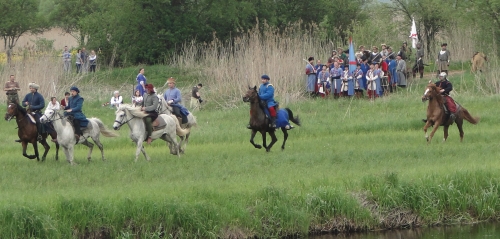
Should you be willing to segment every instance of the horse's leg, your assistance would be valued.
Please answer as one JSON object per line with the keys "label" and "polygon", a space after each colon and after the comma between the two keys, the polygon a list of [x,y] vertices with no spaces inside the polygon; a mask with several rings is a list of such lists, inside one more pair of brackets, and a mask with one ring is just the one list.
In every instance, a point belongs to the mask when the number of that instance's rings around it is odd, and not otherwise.
{"label": "horse's leg", "polygon": [[184,153],[184,148],[186,137],[187,136],[179,136],[180,140],[179,144],[180,152],[180,153]]}
{"label": "horse's leg", "polygon": [[134,163],[135,162],[137,162],[139,155],[142,152],[147,161],[150,161],[150,159],[145,150],[143,146],[143,141],[144,141],[143,137],[140,137],[137,141],[136,155]]}
{"label": "horse's leg", "polygon": [[45,137],[41,142],[41,143],[44,148],[44,152],[42,156],[42,161],[45,161],[46,157],[46,154],[47,156],[49,149],[50,151],[50,146],[48,144],[46,140],[47,137]]}
{"label": "horse's leg", "polygon": [[463,140],[464,135],[463,126],[463,119],[458,120],[458,119],[454,122],[456,122],[460,135],[460,142],[464,141]]}
{"label": "horse's leg", "polygon": [[101,155],[102,161],[106,161],[105,160],[103,149],[103,146],[99,139],[99,137],[92,137],[92,138],[94,142],[98,147],[101,153]]}
{"label": "horse's leg", "polygon": [[266,152],[270,152],[271,149],[273,145],[277,142],[277,138],[275,132],[277,132],[273,129],[272,128],[270,132],[269,130],[269,133],[271,137],[271,142],[267,148],[266,147]]}
{"label": "horse's leg", "polygon": [[266,132],[265,130],[261,130],[260,132],[262,136],[262,142],[263,142],[262,146],[267,150],[267,141],[266,143],[267,137]]}
{"label": "horse's leg", "polygon": [[55,158],[57,162],[58,160],[58,154],[60,146],[58,142],[55,142],[56,148],[56,157]]}
{"label": "horse's leg", "polygon": [[73,154],[74,146],[71,144],[66,146],[63,145],[63,149],[66,156],[66,158],[68,162],[70,165],[74,165],[73,158]]}
{"label": "horse's leg", "polygon": [[443,142],[446,142],[447,139],[449,134],[448,133],[449,125],[445,125],[444,127],[443,125],[444,129],[443,132],[444,130],[444,135]]}
{"label": "horse's leg", "polygon": [[427,133],[427,129],[431,126],[430,120],[427,120],[427,121],[423,128],[425,135],[426,141],[429,142],[429,137]]}
{"label": "horse's leg", "polygon": [[288,135],[287,131],[289,131],[284,128],[286,127],[282,127],[281,129],[284,135],[284,139],[281,149],[284,150],[285,148],[285,144],[287,140],[288,136]]}
{"label": "horse's leg", "polygon": [[38,143],[35,139],[34,143],[32,143],[34,150],[35,155],[34,155],[37,159],[37,161],[40,161],[38,149]]}
{"label": "horse's leg", "polygon": [[254,143],[254,138],[257,132],[256,130],[252,129],[251,138],[250,137],[250,142],[255,148],[260,149],[262,148],[262,146]]}
{"label": "horse's leg", "polygon": [[37,156],[35,155],[27,155],[26,150],[27,152],[27,148],[28,142],[22,141],[23,155],[24,156],[28,158],[29,159],[33,159]]}
{"label": "horse's leg", "polygon": [[88,153],[87,158],[90,163],[91,159],[91,154],[93,150],[94,144],[93,144],[86,139],[87,140],[85,140],[80,144],[82,144],[88,147],[89,148],[89,152]]}
{"label": "horse's leg", "polygon": [[169,146],[170,152],[171,154],[176,155],[180,158],[180,146],[177,142],[176,136],[172,137],[167,133],[163,135],[162,134],[162,138],[165,142],[166,141],[167,146]]}
{"label": "horse's leg", "polygon": [[428,140],[428,144],[430,143],[435,133],[439,127],[441,123],[442,122],[438,121],[434,123],[433,129],[430,134]]}

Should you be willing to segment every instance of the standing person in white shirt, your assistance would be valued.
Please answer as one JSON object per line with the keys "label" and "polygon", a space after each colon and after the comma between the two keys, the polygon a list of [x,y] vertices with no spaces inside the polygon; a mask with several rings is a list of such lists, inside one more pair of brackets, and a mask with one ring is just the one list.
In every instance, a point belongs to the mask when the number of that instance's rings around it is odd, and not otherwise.
{"label": "standing person in white shirt", "polygon": [[56,97],[51,97],[51,99],[46,108],[45,111],[50,110],[56,111],[60,109],[60,104],[57,100]]}
{"label": "standing person in white shirt", "polygon": [[113,108],[117,108],[123,103],[123,99],[121,95],[120,96],[119,91],[114,91],[114,95],[113,96],[110,100],[110,107]]}

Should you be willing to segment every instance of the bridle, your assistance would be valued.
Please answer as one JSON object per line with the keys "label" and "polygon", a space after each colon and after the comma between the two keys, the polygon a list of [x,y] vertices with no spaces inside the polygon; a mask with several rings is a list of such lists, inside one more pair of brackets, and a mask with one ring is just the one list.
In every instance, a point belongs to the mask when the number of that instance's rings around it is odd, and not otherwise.
{"label": "bridle", "polygon": [[[49,117],[48,118],[46,114],[41,115],[43,116],[41,117],[45,116],[47,118],[47,122],[45,123],[50,123],[55,121],[65,119],[65,117],[61,116],[58,111],[53,111],[53,114]],[[55,118],[56,116],[57,114],[59,117],[60,118]]]}
{"label": "bridle", "polygon": [[[127,119],[127,112],[126,114],[125,109],[121,109],[123,110],[119,110],[124,112],[124,115],[120,116],[121,120],[122,121],[119,121],[115,119],[115,121],[114,122],[119,124],[117,128],[119,129],[122,126],[130,121],[136,117],[132,115],[133,116],[129,119]],[[124,123],[123,121],[122,123],[123,119],[125,119]]]}

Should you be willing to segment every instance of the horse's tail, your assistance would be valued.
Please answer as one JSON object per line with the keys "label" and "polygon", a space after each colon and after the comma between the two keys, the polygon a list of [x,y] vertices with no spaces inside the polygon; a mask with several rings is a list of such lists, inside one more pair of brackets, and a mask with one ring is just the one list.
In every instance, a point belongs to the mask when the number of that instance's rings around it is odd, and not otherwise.
{"label": "horse's tail", "polygon": [[185,136],[190,133],[190,128],[186,128],[186,129],[181,128],[179,121],[175,115],[171,114],[172,115],[168,115],[175,121],[176,125],[176,135],[179,136]]}
{"label": "horse's tail", "polygon": [[119,135],[106,128],[104,124],[100,119],[96,118],[92,118],[92,120],[96,122],[99,127],[101,133],[106,137],[116,137]]}
{"label": "horse's tail", "polygon": [[196,117],[190,112],[188,116],[187,115],[188,121],[186,127],[186,128],[190,128],[196,126],[197,126],[197,124]]}
{"label": "horse's tail", "polygon": [[289,117],[289,120],[296,124],[296,125],[301,126],[300,119],[298,115],[296,116],[298,117],[294,117],[293,114],[293,113],[289,108],[285,108],[288,113]]}
{"label": "horse's tail", "polygon": [[468,111],[468,110],[462,107],[462,110],[464,119],[465,119],[472,124],[474,124],[474,125],[478,123],[479,123],[480,119],[479,117],[472,117]]}

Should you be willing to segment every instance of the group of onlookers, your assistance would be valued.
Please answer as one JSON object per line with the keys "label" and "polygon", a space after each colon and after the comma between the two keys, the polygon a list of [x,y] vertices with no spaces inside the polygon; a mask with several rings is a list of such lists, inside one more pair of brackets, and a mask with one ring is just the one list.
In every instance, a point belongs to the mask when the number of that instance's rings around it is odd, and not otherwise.
{"label": "group of onlookers", "polygon": [[[97,64],[97,56],[94,50],[91,50],[90,53],[91,54],[87,53],[85,47],[81,48],[83,49],[78,49],[75,55],[76,73],[91,72],[95,72]],[[71,69],[72,55],[67,46],[65,46],[62,54],[63,60],[63,66],[64,72],[71,72]]]}
{"label": "group of onlookers", "polygon": [[[421,79],[423,78],[424,68],[423,58],[424,56],[424,51],[420,42],[416,46],[415,58],[413,62],[413,67],[410,69],[407,63],[412,52],[405,41],[401,47],[396,53],[391,47],[381,43],[381,49],[374,45],[370,51],[366,50],[364,46],[359,46],[359,51],[355,53],[356,61],[349,62],[348,55],[349,51],[342,48],[337,48],[337,50],[333,50],[331,56],[327,59],[326,64],[322,64],[321,60],[315,61],[314,57],[309,57],[305,68],[305,72],[307,76],[307,91],[313,96],[320,96],[325,97],[331,94],[336,98],[354,96],[358,98],[364,97],[364,91],[366,91],[369,98],[372,99],[394,91],[399,87],[406,87],[407,83],[407,79],[411,73],[415,79],[418,72]],[[450,58],[449,52],[446,48],[447,44],[443,42],[442,47],[437,59],[438,72],[447,72]],[[349,64],[356,65],[356,70],[349,70]]]}

